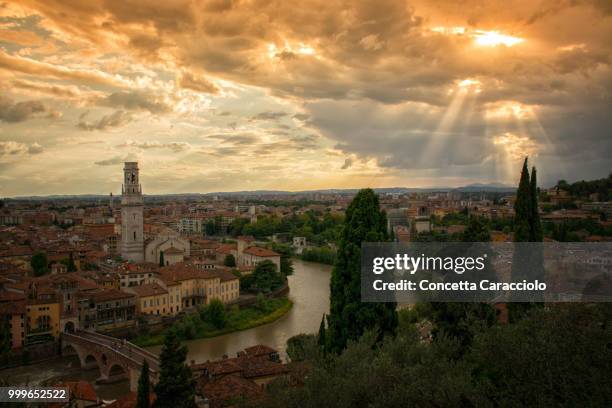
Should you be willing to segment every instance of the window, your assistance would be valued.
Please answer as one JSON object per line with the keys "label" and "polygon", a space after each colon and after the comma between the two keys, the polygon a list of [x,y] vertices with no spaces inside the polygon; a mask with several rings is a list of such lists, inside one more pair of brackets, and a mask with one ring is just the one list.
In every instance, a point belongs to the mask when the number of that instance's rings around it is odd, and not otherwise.
{"label": "window", "polygon": [[133,232],[134,240],[135,242],[136,239],[136,231]]}

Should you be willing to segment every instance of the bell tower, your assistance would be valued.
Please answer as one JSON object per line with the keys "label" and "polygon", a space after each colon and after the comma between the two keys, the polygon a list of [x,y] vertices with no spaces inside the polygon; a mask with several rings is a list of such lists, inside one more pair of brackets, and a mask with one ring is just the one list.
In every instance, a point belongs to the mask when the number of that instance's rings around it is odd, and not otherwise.
{"label": "bell tower", "polygon": [[135,262],[144,262],[144,239],[143,216],[143,200],[141,186],[139,182],[139,170],[137,162],[124,162],[124,182],[122,186],[121,213],[121,255],[123,259]]}

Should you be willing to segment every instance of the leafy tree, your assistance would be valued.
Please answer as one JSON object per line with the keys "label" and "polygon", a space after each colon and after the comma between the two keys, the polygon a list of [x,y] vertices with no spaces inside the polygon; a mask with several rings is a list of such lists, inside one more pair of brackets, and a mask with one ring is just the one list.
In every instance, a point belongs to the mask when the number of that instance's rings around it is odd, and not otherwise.
{"label": "leafy tree", "polygon": [[281,286],[284,282],[284,280],[276,270],[276,265],[268,260],[259,262],[255,268],[254,272],[252,274],[243,276],[240,281],[241,283],[241,289],[259,292],[269,292]]}
{"label": "leafy tree", "polygon": [[219,329],[223,328],[227,322],[227,317],[225,307],[221,300],[217,299],[213,299],[206,308],[205,316],[205,320],[211,323],[215,328]]}
{"label": "leafy tree", "polygon": [[159,266],[161,267],[165,266],[165,262],[163,249],[161,252],[160,250]]}
{"label": "leafy tree", "polygon": [[280,271],[281,275],[285,277],[293,274],[293,263],[292,265],[293,248],[288,245],[272,243],[271,249],[280,254]]}
{"label": "leafy tree", "polygon": [[154,408],[195,408],[195,382],[192,376],[191,370],[185,363],[187,352],[187,348],[181,345],[178,337],[174,330],[171,330],[166,334],[160,357],[160,374],[159,381],[154,388],[156,395],[156,399],[153,405]]}
{"label": "leafy tree", "polygon": [[231,267],[236,267],[236,261],[234,255],[230,254],[227,254],[224,259],[224,266]]}
{"label": "leafy tree", "polygon": [[31,266],[35,276],[42,276],[48,272],[48,262],[46,253],[42,252],[37,252],[32,256],[31,261]]}
{"label": "leafy tree", "polygon": [[298,334],[288,339],[286,351],[291,362],[297,362],[307,360],[311,360],[316,357],[317,350],[316,337],[312,334]]}
{"label": "leafy tree", "polygon": [[377,328],[379,332],[379,339],[386,334],[394,334],[397,324],[396,303],[361,303],[361,243],[383,241],[388,239],[386,228],[386,215],[380,209],[378,197],[372,189],[364,189],[359,191],[350,204],[347,209],[336,262],[332,272],[330,288],[330,313],[328,317],[328,350],[339,353],[345,348],[349,340],[357,340],[366,330]]}
{"label": "leafy tree", "polygon": [[277,387],[267,403],[270,407],[311,408],[332,405],[337,408],[362,407],[376,408],[414,406],[420,407],[537,406],[608,406],[612,396],[612,379],[609,374],[612,363],[612,355],[608,352],[610,339],[610,306],[605,304],[597,305],[570,304],[537,310],[523,321],[507,325],[496,325],[486,329],[476,337],[466,353],[457,353],[461,346],[457,340],[443,336],[435,339],[430,345],[421,342],[413,325],[411,330],[400,330],[395,338],[389,336],[376,345],[376,334],[367,332],[356,342],[349,342],[345,351],[339,355],[328,355],[325,359],[309,358],[313,368],[302,377],[303,387]]}
{"label": "leafy tree", "polygon": [[461,237],[461,241],[466,242],[487,242],[491,240],[490,231],[487,225],[486,221],[483,217],[469,216],[468,224]]}
{"label": "leafy tree", "polygon": [[136,408],[149,408],[150,404],[150,387],[149,368],[148,361],[145,359],[142,366],[140,375],[138,383],[137,396]]}
{"label": "leafy tree", "polygon": [[300,257],[304,261],[316,262],[330,265],[334,264],[336,256],[336,252],[332,249],[327,247],[321,247],[317,248],[308,248],[304,249]]}

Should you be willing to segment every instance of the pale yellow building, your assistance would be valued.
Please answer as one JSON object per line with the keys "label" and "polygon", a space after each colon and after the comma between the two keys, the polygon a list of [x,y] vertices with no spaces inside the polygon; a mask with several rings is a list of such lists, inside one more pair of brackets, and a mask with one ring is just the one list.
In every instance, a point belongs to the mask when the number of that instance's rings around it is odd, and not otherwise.
{"label": "pale yellow building", "polygon": [[158,283],[153,283],[126,288],[126,290],[136,295],[137,299],[136,303],[137,307],[137,311],[141,314],[151,314],[165,316],[175,314],[170,312],[170,306],[168,290]]}

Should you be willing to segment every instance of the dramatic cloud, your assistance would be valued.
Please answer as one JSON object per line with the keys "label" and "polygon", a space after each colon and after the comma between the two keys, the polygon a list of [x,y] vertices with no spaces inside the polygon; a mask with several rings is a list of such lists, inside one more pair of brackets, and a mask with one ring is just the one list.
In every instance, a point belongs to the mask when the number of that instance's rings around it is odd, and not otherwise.
{"label": "dramatic cloud", "polygon": [[103,116],[103,117],[96,121],[91,122],[87,121],[78,121],[80,122],[76,125],[81,129],[89,131],[96,130],[103,130],[114,127],[119,127],[124,125],[130,122],[132,118],[130,114],[122,110],[118,110],[111,114]]}
{"label": "dramatic cloud", "polygon": [[30,145],[14,141],[0,141],[0,158],[7,156],[21,156],[29,154],[32,155],[43,153],[44,149],[40,144],[34,143]]}
{"label": "dramatic cloud", "polygon": [[38,101],[26,101],[14,103],[9,99],[0,96],[0,120],[7,122],[22,122],[40,114],[46,113],[54,117],[56,116],[52,111],[48,110],[42,102]]}
{"label": "dramatic cloud", "polygon": [[[493,181],[515,183],[523,156],[528,154],[545,186],[561,178],[572,180],[606,176],[612,169],[612,115],[612,11],[607,2],[596,0],[537,2],[526,0],[490,1],[365,0],[356,2],[306,0],[298,4],[281,0],[261,2],[179,0],[170,2],[92,0],[79,5],[61,0],[20,0],[0,4],[3,31],[0,35],[0,134],[10,128],[11,139],[30,145],[40,140],[46,151],[65,149],[40,165],[39,175],[65,181],[57,186],[81,190],[95,184],[109,190],[118,183],[98,166],[91,166],[103,150],[108,157],[122,159],[130,152],[138,153],[144,169],[150,163],[150,187],[162,191],[192,191],[196,189],[309,188],[405,185],[453,185]],[[26,162],[10,167],[8,176],[22,181],[2,188],[9,195],[30,186],[55,189],[54,183],[24,183],[22,178],[32,173]],[[62,120],[36,121],[27,119],[61,116]],[[64,146],[61,140],[72,137],[82,141]]]}
{"label": "dramatic cloud", "polygon": [[202,77],[198,77],[188,72],[183,72],[179,78],[178,84],[181,88],[190,89],[199,92],[214,94],[218,93],[219,91],[218,87],[213,84],[213,83]]}

